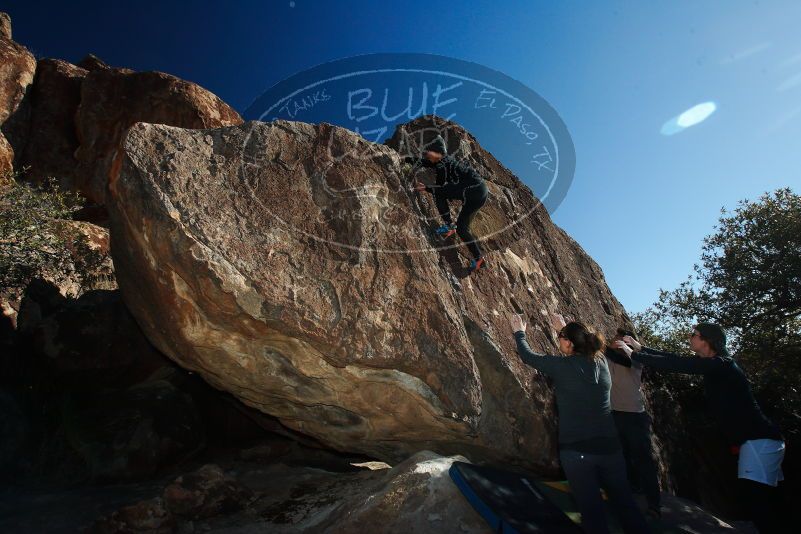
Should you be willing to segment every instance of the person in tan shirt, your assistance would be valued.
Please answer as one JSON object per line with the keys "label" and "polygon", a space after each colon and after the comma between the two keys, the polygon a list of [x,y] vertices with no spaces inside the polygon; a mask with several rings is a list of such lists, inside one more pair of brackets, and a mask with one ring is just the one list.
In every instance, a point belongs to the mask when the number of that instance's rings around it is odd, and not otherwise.
{"label": "person in tan shirt", "polygon": [[646,411],[641,389],[642,371],[642,364],[632,361],[625,352],[613,346],[614,342],[622,340],[624,336],[629,335],[636,339],[635,334],[624,329],[618,329],[617,334],[608,345],[604,354],[608,362],[612,383],[610,395],[612,414],[626,461],[630,482],[645,494],[648,505],[648,514],[654,517],[661,517],[661,506],[657,467],[651,449],[651,419]]}

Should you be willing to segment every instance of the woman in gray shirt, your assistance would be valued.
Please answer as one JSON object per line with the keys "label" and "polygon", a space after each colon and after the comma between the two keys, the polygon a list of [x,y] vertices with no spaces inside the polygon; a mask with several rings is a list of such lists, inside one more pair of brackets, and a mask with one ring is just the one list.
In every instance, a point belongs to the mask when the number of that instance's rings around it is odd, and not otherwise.
{"label": "woman in gray shirt", "polygon": [[573,495],[582,515],[582,526],[587,533],[609,533],[600,488],[604,489],[625,532],[630,533],[649,532],[645,519],[633,498],[627,479],[625,463],[611,413],[610,400],[611,379],[606,361],[601,352],[604,346],[604,337],[591,331],[583,323],[573,322],[563,325],[558,335],[560,351],[566,356],[543,355],[531,350],[525,338],[525,324],[520,316],[515,314],[510,319],[519,354],[524,363],[549,376],[554,383],[559,419],[559,456]]}

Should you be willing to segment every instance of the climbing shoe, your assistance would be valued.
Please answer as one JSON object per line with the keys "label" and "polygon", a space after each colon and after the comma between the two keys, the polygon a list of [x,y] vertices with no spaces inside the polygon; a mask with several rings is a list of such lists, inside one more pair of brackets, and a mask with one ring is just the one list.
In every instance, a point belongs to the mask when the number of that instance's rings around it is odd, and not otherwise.
{"label": "climbing shoe", "polygon": [[444,224],[435,230],[438,235],[444,239],[452,236],[456,233],[456,229],[455,225],[451,224],[452,225]]}
{"label": "climbing shoe", "polygon": [[480,258],[472,260],[469,270],[471,273],[476,271],[480,269],[485,266],[485,261],[483,257]]}

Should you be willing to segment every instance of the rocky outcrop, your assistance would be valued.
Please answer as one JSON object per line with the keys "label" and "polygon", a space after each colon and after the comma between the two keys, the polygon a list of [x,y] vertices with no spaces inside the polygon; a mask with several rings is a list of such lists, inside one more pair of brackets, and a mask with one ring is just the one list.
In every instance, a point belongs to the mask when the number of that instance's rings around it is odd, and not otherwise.
{"label": "rocky outcrop", "polygon": [[6,173],[12,172],[13,170],[14,153],[13,149],[4,136],[0,132],[0,175],[4,175]]}
{"label": "rocky outcrop", "polygon": [[166,507],[173,516],[189,521],[231,513],[245,507],[251,495],[249,491],[238,483],[233,477],[226,475],[220,467],[209,463],[194,472],[179,477],[164,490],[163,496]]}
{"label": "rocky outcrop", "polygon": [[95,534],[127,532],[172,533],[178,525],[191,525],[195,521],[231,514],[247,506],[252,494],[232,477],[225,474],[218,465],[208,464],[193,472],[180,476],[164,490],[162,496],[125,506],[109,515],[96,521],[88,531]]}
{"label": "rocky outcrop", "polygon": [[76,161],[74,155],[79,146],[75,123],[75,117],[80,101],[81,85],[87,74],[86,70],[61,60],[53,59],[43,59],[38,61],[36,74],[31,95],[31,123],[23,158],[23,165],[30,168],[25,177],[31,181],[40,183],[53,176],[63,188],[71,190],[75,189],[75,173]]}
{"label": "rocky outcrop", "polygon": [[0,174],[13,170],[9,163],[14,161],[24,145],[27,131],[30,109],[24,99],[34,78],[36,66],[36,61],[34,57],[27,49],[11,40],[10,20],[7,15],[3,14],[2,23],[2,32],[0,32]]}
{"label": "rocky outcrop", "polygon": [[[344,533],[359,532],[384,533],[426,533],[457,532],[482,534],[494,531],[472,507],[450,479],[448,471],[454,461],[465,461],[461,456],[443,457],[427,451],[422,451],[392,467],[374,463],[359,470],[341,471],[289,465],[277,462],[230,466],[207,465],[192,473],[182,476],[155,497],[124,506],[96,521],[90,532],[175,532],[194,531],[296,533]],[[742,533],[752,532],[745,524],[734,528],[687,501],[663,494],[663,520],[653,524],[656,531],[680,528],[691,532]]]}
{"label": "rocky outcrop", "polygon": [[75,154],[78,164],[75,175],[78,179],[75,186],[88,198],[102,205],[105,201],[106,188],[111,161],[125,130],[135,122],[144,122],[173,125],[188,128],[211,128],[242,123],[240,115],[212,93],[193,83],[159,72],[132,72],[127,70],[106,68],[87,64],[91,69],[81,85],[80,105],[75,118],[79,145]]}
{"label": "rocky outcrop", "polygon": [[[41,282],[52,285],[57,296],[62,299],[67,295],[77,297],[88,291],[99,289],[117,289],[109,248],[109,234],[107,229],[82,221],[58,220],[48,227],[39,229],[43,242],[52,242],[51,238],[55,233],[62,237],[64,249],[63,253],[69,260],[61,271],[48,265],[38,275]],[[0,287],[0,307],[3,317],[13,328],[17,328],[19,313],[28,314],[27,325],[36,325],[41,315],[37,298],[28,298],[26,311],[22,309],[25,293],[30,286]]]}
{"label": "rocky outcrop", "polygon": [[215,465],[207,465],[192,473],[180,477],[157,497],[126,506],[96,521],[90,531],[94,533],[119,532],[163,532],[182,531],[192,524],[194,529],[249,532],[262,531],[276,533],[309,532],[343,533],[358,532],[393,533],[418,532],[457,532],[483,534],[492,531],[460,494],[448,475],[450,464],[462,457],[444,458],[427,451],[422,451],[392,468],[342,473],[300,467],[290,468],[285,465],[253,466],[235,477]]}
{"label": "rocky outcrop", "polygon": [[[84,69],[88,71],[101,70],[108,70],[112,68],[107,64],[100,58],[93,54],[88,54],[79,62],[77,66]],[[133,72],[132,70],[126,69],[117,69],[124,72]]]}
{"label": "rocky outcrop", "polygon": [[423,449],[523,464],[545,471],[555,471],[555,416],[552,394],[545,379],[524,366],[515,354],[507,314],[520,310],[530,319],[529,339],[536,348],[554,351],[555,337],[548,326],[548,313],[556,310],[608,330],[627,318],[606,286],[600,268],[565,234],[551,223],[547,213],[526,188],[482,149],[473,154],[488,169],[498,168],[491,181],[491,198],[474,225],[485,238],[491,268],[465,278],[465,259],[432,237],[431,203],[411,194],[396,150],[367,142],[351,131],[331,126],[278,121],[201,131],[138,123],[129,130],[110,179],[112,250],[124,299],[150,340],[168,356],[249,405],[277,417],[285,425],[340,450],[358,451],[391,461]]}
{"label": "rocky outcrop", "polygon": [[37,183],[53,176],[64,189],[79,190],[90,200],[98,204],[104,204],[109,166],[124,131],[131,125],[139,121],[193,128],[209,128],[239,124],[243,121],[238,113],[212,93],[193,83],[159,72],[135,72],[129,69],[110,67],[94,55],[88,55],[78,66],[56,59],[36,60],[24,47],[11,40],[10,17],[0,13],[0,140],[0,173],[31,167],[27,178]]}
{"label": "rocky outcrop", "polygon": [[202,422],[190,396],[165,379],[155,378],[122,390],[112,390],[93,395],[72,395],[63,410],[64,425],[68,441],[85,463],[93,480],[141,479],[151,477],[167,464],[180,459],[204,446],[205,434]]}
{"label": "rocky outcrop", "polygon": [[0,38],[11,40],[12,38],[12,32],[11,21],[10,16],[6,13],[0,11]]}

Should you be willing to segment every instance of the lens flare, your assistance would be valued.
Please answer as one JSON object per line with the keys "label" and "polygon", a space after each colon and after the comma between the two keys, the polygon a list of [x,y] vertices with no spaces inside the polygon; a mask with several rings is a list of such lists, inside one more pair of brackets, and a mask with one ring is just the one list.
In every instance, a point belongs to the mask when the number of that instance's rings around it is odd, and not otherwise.
{"label": "lens flare", "polygon": [[717,107],[715,103],[710,101],[696,105],[668,121],[662,126],[661,133],[668,136],[673,135],[698,124],[705,120],[716,111]]}

